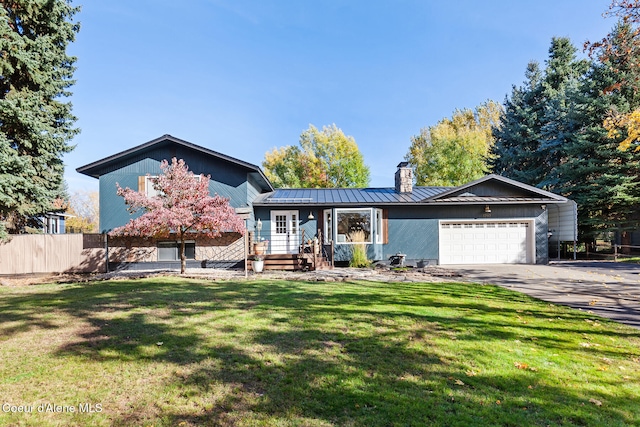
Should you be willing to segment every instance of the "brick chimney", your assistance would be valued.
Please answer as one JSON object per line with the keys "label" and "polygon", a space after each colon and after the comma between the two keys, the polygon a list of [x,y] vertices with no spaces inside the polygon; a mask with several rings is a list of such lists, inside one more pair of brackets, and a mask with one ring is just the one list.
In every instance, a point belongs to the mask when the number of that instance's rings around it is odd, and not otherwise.
{"label": "brick chimney", "polygon": [[413,175],[412,170],[408,162],[400,162],[397,167],[398,168],[395,174],[395,188],[396,192],[401,193],[411,193],[413,184]]}

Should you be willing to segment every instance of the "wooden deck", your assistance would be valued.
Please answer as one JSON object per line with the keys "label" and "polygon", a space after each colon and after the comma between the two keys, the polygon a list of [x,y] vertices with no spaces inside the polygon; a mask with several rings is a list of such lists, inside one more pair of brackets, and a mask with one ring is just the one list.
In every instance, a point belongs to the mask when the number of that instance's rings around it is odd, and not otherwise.
{"label": "wooden deck", "polygon": [[[325,258],[320,256],[307,253],[301,254],[278,254],[262,255],[264,262],[264,270],[300,271],[309,271],[333,269],[332,263]],[[247,269],[252,270],[252,264],[250,261]],[[249,256],[249,260],[253,260],[253,256]]]}
{"label": "wooden deck", "polygon": [[[258,255],[264,260],[264,270],[305,271],[324,270],[333,269],[334,246],[332,242],[329,244],[321,244],[322,240],[321,230],[318,230],[318,238],[306,240],[304,231],[302,229],[301,242],[298,248],[298,253],[290,254],[263,254],[269,247],[251,243],[249,245],[251,252],[248,258],[251,261]],[[252,271],[252,262],[249,261],[247,268]]]}

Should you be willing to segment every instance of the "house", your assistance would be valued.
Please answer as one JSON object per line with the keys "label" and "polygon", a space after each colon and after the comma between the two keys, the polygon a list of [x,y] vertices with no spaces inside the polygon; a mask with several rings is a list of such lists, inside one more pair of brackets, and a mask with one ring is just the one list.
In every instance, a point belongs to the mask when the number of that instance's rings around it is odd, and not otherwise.
{"label": "house", "polygon": [[62,213],[50,212],[37,219],[41,225],[42,232],[45,234],[66,234],[66,219],[74,216],[73,215]]}
{"label": "house", "polygon": [[[398,256],[415,265],[445,264],[519,263],[543,264],[549,261],[549,217],[559,215],[557,206],[562,206],[562,213],[576,204],[563,197],[496,175],[490,175],[458,187],[413,187],[412,169],[404,162],[398,165],[394,188],[330,189],[280,189],[258,196],[253,204],[255,215],[265,226],[261,232],[270,238],[270,253],[294,252],[296,240],[301,233],[313,236],[320,235],[325,244],[333,242],[336,262],[350,260],[350,248],[355,242],[349,236],[355,231],[363,231],[368,255],[371,260],[385,260]],[[576,228],[575,220],[557,231],[556,238],[574,241]]]}
{"label": "house", "polygon": [[[176,158],[183,159],[191,171],[197,174],[210,175],[210,193],[226,197],[239,214],[246,214],[249,228],[253,228],[252,202],[259,194],[275,190],[258,166],[240,160],[168,135],[164,135],[146,143],[78,168],[77,172],[99,179],[100,232],[105,233],[127,223],[131,217],[122,198],[116,194],[116,182],[123,188],[128,187],[151,195],[154,190],[151,182],[154,177],[161,173],[160,164],[162,160]],[[144,239],[126,239],[109,237],[109,259],[116,267],[125,262],[133,266],[142,263],[144,268],[174,267],[179,260],[177,239],[162,240]],[[236,265],[244,260],[244,245],[242,237],[235,233],[227,233],[217,239],[205,239],[187,242],[186,250],[189,267],[205,265]]]}
{"label": "house", "polygon": [[[194,173],[211,174],[210,191],[228,197],[233,208],[248,214],[247,226],[254,240],[258,234],[268,241],[267,256],[296,259],[311,247],[322,247],[322,253],[335,262],[348,262],[354,243],[365,243],[370,260],[399,259],[414,265],[443,264],[510,263],[545,264],[549,259],[549,240],[574,241],[576,237],[575,203],[561,196],[496,175],[490,175],[458,187],[422,187],[413,185],[412,170],[406,162],[399,163],[395,176],[395,186],[390,188],[274,189],[259,167],[165,134],[157,139],[82,167],[77,171],[100,179],[100,229],[106,232],[130,220],[123,200],[115,194],[117,184],[149,192],[149,178],[160,172],[159,165],[163,159],[182,158]],[[177,257],[176,241],[130,241],[113,241],[110,259],[114,262],[134,262],[156,263],[176,261]],[[217,242],[192,242],[188,249],[194,264],[209,265],[210,261],[227,261],[235,266],[244,259],[244,246],[240,246],[240,236],[224,236]],[[362,242],[355,241],[357,231]]]}

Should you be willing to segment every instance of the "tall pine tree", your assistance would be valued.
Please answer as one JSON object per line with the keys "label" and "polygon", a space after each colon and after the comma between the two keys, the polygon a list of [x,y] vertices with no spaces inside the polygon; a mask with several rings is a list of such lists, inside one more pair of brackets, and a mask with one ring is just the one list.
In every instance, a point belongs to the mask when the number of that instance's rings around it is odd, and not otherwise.
{"label": "tall pine tree", "polygon": [[71,21],[78,8],[72,7],[70,0],[4,0],[0,9],[0,233],[7,227],[13,232],[19,232],[36,217],[53,209],[53,201],[59,197],[63,179],[63,165],[61,156],[73,149],[69,142],[78,131],[74,126],[76,119],[71,112],[71,104],[62,100],[70,95],[69,89],[73,82],[74,65],[76,58],[67,55],[66,51],[79,29],[79,24]]}
{"label": "tall pine tree", "polygon": [[588,61],[576,59],[577,49],[573,46],[568,38],[553,38],[549,52],[549,58],[546,63],[545,76],[541,83],[542,88],[543,108],[540,133],[539,146],[536,155],[535,163],[539,165],[540,171],[539,181],[536,186],[554,192],[563,180],[559,173],[559,167],[567,161],[566,149],[578,132],[580,127],[578,97],[580,84],[588,69]]}
{"label": "tall pine tree", "polygon": [[640,49],[630,47],[636,37],[626,24],[619,24],[612,32],[610,38],[611,44],[602,50],[582,86],[580,104],[580,128],[567,150],[567,161],[558,170],[565,177],[559,191],[578,202],[580,231],[584,240],[591,241],[600,233],[614,231],[624,235],[627,230],[636,228],[640,218],[640,167],[638,153],[617,149],[624,135],[611,139],[603,124],[612,111],[624,114],[640,107],[640,71],[637,66],[640,60]]}
{"label": "tall pine tree", "polygon": [[513,86],[511,96],[506,98],[504,103],[505,111],[501,118],[500,125],[493,129],[495,141],[492,150],[490,165],[493,172],[531,185],[535,185],[540,182],[540,166],[536,163],[535,154],[539,146],[543,103],[541,79],[542,75],[538,62],[532,61],[527,66],[524,84],[519,87]]}
{"label": "tall pine tree", "polygon": [[496,141],[493,151],[495,158],[493,165],[494,172],[548,190],[554,190],[561,180],[557,173],[557,167],[565,161],[566,155],[564,146],[576,130],[575,109],[574,99],[581,79],[588,68],[586,61],[576,60],[576,49],[567,38],[553,38],[550,48],[545,70],[541,72],[536,62],[530,63],[527,68],[525,85],[518,88],[514,87],[510,98],[505,100],[505,113],[500,128],[493,131]]}

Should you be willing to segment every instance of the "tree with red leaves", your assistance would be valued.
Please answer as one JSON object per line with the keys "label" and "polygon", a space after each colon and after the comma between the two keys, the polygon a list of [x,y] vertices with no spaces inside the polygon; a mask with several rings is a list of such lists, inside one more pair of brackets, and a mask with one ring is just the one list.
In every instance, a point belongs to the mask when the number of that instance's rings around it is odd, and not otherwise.
{"label": "tree with red leaves", "polygon": [[173,158],[170,165],[167,160],[163,160],[160,166],[163,173],[152,181],[157,194],[151,198],[144,193],[127,188],[122,188],[117,184],[117,194],[123,197],[130,213],[145,212],[140,216],[131,220],[127,224],[111,231],[111,235],[163,238],[167,238],[173,234],[178,236],[180,243],[181,275],[186,271],[185,241],[190,237],[203,236],[214,238],[221,236],[223,232],[233,232],[244,233],[244,223],[229,204],[229,200],[217,195],[211,197],[209,193],[209,182],[210,176],[194,175],[182,159]]}

